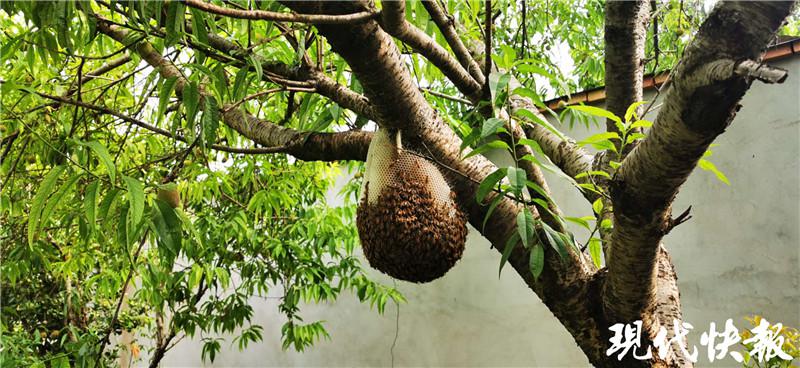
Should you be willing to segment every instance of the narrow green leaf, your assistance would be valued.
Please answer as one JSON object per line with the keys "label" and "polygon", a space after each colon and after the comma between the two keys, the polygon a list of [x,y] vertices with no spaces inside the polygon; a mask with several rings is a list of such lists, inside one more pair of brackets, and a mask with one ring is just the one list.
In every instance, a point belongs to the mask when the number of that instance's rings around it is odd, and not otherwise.
{"label": "narrow green leaf", "polygon": [[84,209],[87,221],[92,229],[95,229],[97,225],[96,223],[97,217],[97,197],[99,193],[100,185],[99,179],[89,184],[86,188],[84,199]]}
{"label": "narrow green leaf", "polygon": [[523,208],[523,210],[518,213],[517,218],[517,230],[520,238],[525,248],[528,248],[533,242],[534,233],[535,229],[533,216],[527,208]]}
{"label": "narrow green leaf", "polygon": [[485,138],[496,133],[498,129],[503,126],[505,122],[503,120],[496,118],[490,118],[485,120],[482,126],[480,138]]}
{"label": "narrow green leaf", "polygon": [[159,91],[159,99],[157,119],[157,124],[160,124],[163,120],[167,105],[174,90],[177,81],[177,77],[169,77],[163,82],[161,87]]}
{"label": "narrow green leaf", "polygon": [[500,276],[501,272],[511,253],[513,249],[516,245],[519,240],[520,240],[518,232],[514,232],[505,243],[501,257],[498,276]]}
{"label": "narrow green leaf", "polygon": [[586,216],[584,217],[564,217],[565,220],[576,224],[588,230],[592,230],[589,224],[590,219],[591,220],[595,218],[592,216]]}
{"label": "narrow green leaf", "polygon": [[483,199],[486,197],[489,192],[491,192],[496,185],[501,179],[505,177],[505,173],[502,169],[498,169],[489,175],[480,183],[478,188],[476,192],[476,199],[478,203],[482,203]]}
{"label": "narrow green leaf", "polygon": [[502,201],[503,197],[498,195],[493,198],[490,204],[483,221],[482,226],[482,232],[485,231],[485,227],[488,220],[491,215],[496,208],[499,204]]}
{"label": "narrow green leaf", "polygon": [[46,201],[47,203],[42,212],[39,227],[44,227],[47,223],[52,213],[59,205],[63,203],[63,199],[66,194],[81,176],[81,174],[75,174],[65,181],[57,191]]}
{"label": "narrow green leaf", "polygon": [[637,120],[630,125],[630,128],[648,128],[652,127],[653,123],[651,121],[645,120]]}
{"label": "narrow green leaf", "polygon": [[529,110],[520,108],[514,111],[514,115],[527,120],[530,123],[541,125],[557,136],[562,140],[566,140],[566,137],[564,135],[545,119],[540,117]]}
{"label": "narrow green leaf", "polygon": [[181,248],[181,222],[174,210],[169,204],[156,198],[155,203],[156,205],[153,210],[153,219],[156,226],[156,232],[161,242],[170,252],[173,257],[177,256]]}
{"label": "narrow green leaf", "polygon": [[717,169],[717,168],[712,162],[705,159],[699,159],[698,166],[702,169],[714,173],[717,178],[721,181],[727,185],[730,185],[730,182],[726,175]]}
{"label": "narrow green leaf", "polygon": [[462,158],[465,159],[492,150],[500,149],[504,150],[508,150],[511,148],[504,142],[499,140],[495,140],[488,143],[482,145],[472,150]]}
{"label": "narrow green leaf", "polygon": [[602,267],[602,244],[600,239],[592,237],[593,238],[589,239],[588,249],[593,262],[598,269]]}
{"label": "narrow green leaf", "polygon": [[219,126],[220,113],[219,112],[219,106],[215,97],[211,96],[206,96],[204,99],[204,107],[202,120],[204,137],[204,144],[208,146],[212,145],[216,139],[216,133]]}
{"label": "narrow green leaf", "polygon": [[40,217],[46,200],[52,193],[57,180],[65,169],[65,166],[54,166],[51,170],[44,178],[37,192],[34,197],[32,202],[28,220],[28,242],[29,246],[33,246],[33,242],[38,229]]}
{"label": "narrow green leaf", "polygon": [[96,141],[91,141],[89,142],[83,143],[90,148],[97,155],[99,159],[103,164],[108,172],[111,182],[114,183],[115,179],[115,175],[116,167],[113,159],[106,148],[100,142]]}
{"label": "narrow green leaf", "polygon": [[140,222],[142,218],[144,210],[144,192],[142,183],[138,180],[134,178],[126,176],[122,176],[125,182],[128,190],[130,210],[128,214],[130,222],[130,229],[135,228]]}
{"label": "narrow green leaf", "polygon": [[507,167],[507,175],[511,189],[514,193],[520,196],[524,187],[525,189],[527,179],[525,171],[520,168],[514,167]]}
{"label": "narrow green leaf", "polygon": [[182,37],[185,12],[183,3],[176,1],[168,3],[166,25],[166,36],[164,40],[165,47],[168,47],[174,44]]}
{"label": "narrow green leaf", "polygon": [[592,106],[584,105],[574,105],[567,108],[573,110],[574,110],[586,113],[592,115],[609,119],[617,123],[621,123],[622,121],[618,116],[607,110],[600,108]]}
{"label": "narrow green leaf", "polygon": [[253,67],[256,73],[257,81],[261,81],[263,77],[263,71],[261,63],[253,56],[249,56],[247,59],[249,62]]}
{"label": "narrow green leaf", "polygon": [[193,131],[194,124],[196,115],[198,111],[200,99],[199,89],[195,81],[184,85],[183,96],[183,102],[186,109],[186,117],[187,125],[190,129],[190,131]]}
{"label": "narrow green leaf", "polygon": [[565,241],[561,236],[562,234],[554,230],[550,226],[543,222],[541,222],[545,234],[550,244],[558,253],[562,260],[565,260],[568,256],[568,252],[567,247]]}
{"label": "narrow green leaf", "polygon": [[544,253],[543,246],[535,243],[530,254],[529,264],[531,272],[535,278],[533,279],[537,279],[541,274],[543,270],[544,264]]}
{"label": "narrow green leaf", "polygon": [[635,102],[628,107],[625,114],[625,121],[627,122],[631,121],[631,117],[636,117],[638,120],[638,114],[636,114],[636,109],[640,106],[648,102],[646,101],[637,101],[639,102]]}

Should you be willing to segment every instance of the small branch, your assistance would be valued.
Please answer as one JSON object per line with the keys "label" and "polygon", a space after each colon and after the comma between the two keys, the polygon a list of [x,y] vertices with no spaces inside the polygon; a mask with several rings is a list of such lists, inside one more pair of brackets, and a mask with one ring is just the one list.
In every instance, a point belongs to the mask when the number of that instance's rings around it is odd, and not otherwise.
{"label": "small branch", "polygon": [[685,211],[681,213],[678,217],[669,219],[666,229],[664,231],[664,235],[668,234],[672,229],[681,224],[687,221],[693,217],[690,214],[692,206],[689,206]]}
{"label": "small branch", "polygon": [[243,98],[243,99],[231,105],[229,105],[222,110],[223,113],[232,110],[236,108],[246,101],[254,99],[262,96],[281,91],[286,90],[283,88],[275,88],[271,89],[252,94]]}
{"label": "small branch", "polygon": [[211,13],[228,17],[240,19],[262,20],[288,22],[292,22],[318,24],[346,24],[364,22],[376,17],[378,13],[374,11],[364,11],[345,15],[307,14],[287,13],[257,10],[242,10],[222,7],[200,0],[183,0],[186,5]]}
{"label": "small branch", "polygon": [[472,106],[472,102],[468,100],[454,96],[448,95],[428,88],[420,87],[419,86],[419,90],[432,95],[435,96],[447,99],[453,101]]}
{"label": "small branch", "polygon": [[383,3],[383,8],[381,20],[381,26],[386,32],[404,42],[417,52],[426,58],[433,64],[471,101],[478,101],[480,97],[481,86],[459,62],[454,59],[447,51],[421,30],[405,20],[405,1],[388,1]]}
{"label": "small branch", "polygon": [[756,79],[769,84],[777,83],[779,84],[784,82],[788,76],[788,71],[784,69],[770,66],[751,60],[743,60],[738,62],[728,59],[723,59],[709,63],[704,67],[707,72],[710,79],[714,81],[723,81],[735,76],[738,76],[750,79]]}
{"label": "small branch", "polygon": [[453,26],[453,19],[448,17],[443,8],[434,0],[432,1],[422,1],[423,5],[439,29],[461,65],[465,68],[478,84],[483,85],[485,82],[485,77],[476,61],[472,57]]}
{"label": "small branch", "polygon": [[134,273],[135,267],[135,263],[137,262],[140,252],[146,241],[149,229],[145,229],[144,233],[131,261],[128,273],[120,291],[120,295],[112,318],[104,337],[100,340],[100,345],[94,365],[98,366],[103,354],[105,347],[109,341],[109,339],[114,330],[114,326],[117,322],[123,301],[125,297],[125,293]]}
{"label": "small branch", "polygon": [[490,99],[489,77],[491,73],[492,67],[491,53],[492,51],[492,21],[493,21],[491,12],[492,8],[491,0],[485,0],[485,17],[484,24],[485,28],[484,35],[484,54],[485,52],[484,70],[485,82],[483,87],[484,89],[484,96],[486,99]]}
{"label": "small branch", "polygon": [[[99,106],[58,96],[37,92],[39,96],[56,101],[60,103],[72,105],[88,109],[116,117],[122,120],[150,131],[182,142],[189,143],[188,139],[181,135],[173,134],[166,130],[149,124],[114,110]],[[271,147],[255,148],[245,148],[231,147],[212,143],[211,148],[215,150],[233,153],[248,154],[261,154],[278,153],[287,151],[288,147],[284,145]]]}

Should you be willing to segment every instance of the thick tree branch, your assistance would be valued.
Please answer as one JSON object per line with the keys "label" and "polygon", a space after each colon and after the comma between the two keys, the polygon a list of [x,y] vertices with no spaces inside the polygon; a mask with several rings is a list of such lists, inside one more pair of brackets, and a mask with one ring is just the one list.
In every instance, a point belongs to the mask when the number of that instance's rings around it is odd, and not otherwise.
{"label": "thick tree branch", "polygon": [[[484,228],[482,224],[488,208],[477,203],[475,195],[479,182],[497,168],[480,155],[466,159],[461,159],[460,140],[432,108],[413,84],[411,76],[402,63],[398,50],[390,36],[382,31],[378,25],[368,22],[363,24],[334,27],[317,26],[320,32],[348,63],[364,88],[366,96],[372,101],[380,117],[378,124],[385,129],[402,129],[405,147],[433,157],[455,192],[459,203],[468,214],[470,223],[481,231],[499,252],[503,252],[508,237],[516,231],[516,218],[522,207],[510,200],[501,200]],[[530,251],[519,244],[510,244],[514,247],[508,261],[516,271],[563,323],[585,350],[594,349],[591,340],[596,342],[599,336],[585,326],[592,323],[592,298],[588,297],[590,282],[588,262],[579,254],[570,251],[563,261],[552,248],[545,247],[545,266],[541,276],[535,281],[530,269],[529,259]],[[350,12],[360,4],[352,2],[285,2],[297,12],[320,11],[319,6],[327,13]]]}
{"label": "thick tree branch", "polygon": [[[262,138],[253,141],[268,147],[248,148],[232,147],[213,143],[209,148],[220,151],[243,154],[258,154],[289,153],[299,159],[309,161],[326,161],[355,160],[362,161],[366,159],[366,150],[373,135],[369,132],[357,131],[333,133],[302,132],[259,121],[252,124],[268,130],[257,134]],[[66,104],[76,106],[109,115],[147,130],[181,142],[190,143],[188,139],[183,136],[158,127],[111,109],[84,102],[38,92],[39,96],[55,101],[60,104]],[[249,120],[254,117],[244,117]]]}
{"label": "thick tree branch", "polygon": [[[606,109],[618,116],[622,117],[631,104],[642,100],[642,81],[644,66],[645,46],[650,10],[649,0],[637,0],[633,1],[606,1],[605,6],[605,75]],[[606,120],[607,131],[621,133],[612,120]],[[618,147],[620,142],[616,142]]]}
{"label": "thick tree branch", "polygon": [[481,84],[457,61],[442,47],[431,38],[419,29],[405,20],[405,1],[384,1],[380,26],[387,32],[410,46],[429,60],[455,85],[458,90],[470,100],[475,101],[480,100]]}
{"label": "thick tree branch", "polygon": [[[279,126],[272,123],[252,116],[242,111],[234,109],[228,109],[226,105],[220,111],[223,122],[244,136],[258,143],[269,147],[277,152],[286,152],[302,160],[364,160],[371,135],[366,132],[334,133],[299,132],[295,130]],[[132,47],[146,62],[152,66],[165,78],[173,77],[177,78],[175,85],[176,94],[181,95],[188,82],[175,65],[160,55],[148,42],[140,41]],[[100,19],[98,23],[98,31],[122,43],[126,38],[128,31]],[[206,92],[201,89],[201,95],[205,96]]]}
{"label": "thick tree branch", "polygon": [[[347,88],[326,75],[321,71],[310,66],[305,66],[301,68],[293,68],[279,62],[264,60],[260,55],[252,54],[247,50],[216,34],[208,33],[209,46],[239,61],[239,67],[246,67],[245,56],[252,56],[256,61],[260,62],[263,70],[287,79],[299,80],[308,82],[310,86],[314,87],[317,93],[330,99],[339,105],[371,120],[376,120],[377,116],[372,105],[366,97]],[[263,77],[268,80],[268,76]]]}
{"label": "thick tree branch", "polygon": [[378,12],[371,10],[363,11],[342,15],[310,14],[300,14],[286,13],[258,10],[243,10],[218,6],[202,0],[184,0],[185,4],[192,7],[211,13],[228,17],[242,19],[294,22],[318,24],[343,24],[361,22],[369,20],[377,16]]}
{"label": "thick tree branch", "polygon": [[656,284],[656,263],[658,246],[670,223],[671,202],[712,141],[726,129],[738,109],[738,103],[751,84],[752,78],[733,72],[726,76],[714,71],[722,60],[758,60],[763,49],[793,7],[793,2],[763,2],[751,3],[725,2],[717,5],[686,50],[683,58],[672,74],[672,84],[649,135],[633,150],[623,162],[611,186],[615,221],[608,263],[609,273],[604,295],[605,309],[611,319],[628,321],[640,318],[643,311],[654,309]]}

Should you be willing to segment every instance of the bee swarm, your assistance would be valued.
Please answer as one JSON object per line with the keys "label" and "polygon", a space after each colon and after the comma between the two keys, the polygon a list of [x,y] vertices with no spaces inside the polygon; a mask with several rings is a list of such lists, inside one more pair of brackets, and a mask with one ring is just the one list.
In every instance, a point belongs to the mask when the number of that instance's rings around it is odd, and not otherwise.
{"label": "bee swarm", "polygon": [[462,256],[467,235],[466,216],[456,205],[455,196],[437,168],[429,162],[406,152],[398,152],[384,133],[375,135],[370,150],[362,195],[357,212],[357,226],[364,253],[371,266],[395,278],[419,283],[428,282],[443,276]]}

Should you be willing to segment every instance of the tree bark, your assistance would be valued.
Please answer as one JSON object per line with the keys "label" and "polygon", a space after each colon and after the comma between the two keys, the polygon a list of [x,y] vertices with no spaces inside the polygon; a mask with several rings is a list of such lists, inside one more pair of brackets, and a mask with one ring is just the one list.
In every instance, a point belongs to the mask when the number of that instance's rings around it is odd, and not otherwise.
{"label": "tree bark", "polygon": [[[718,60],[758,60],[763,49],[793,7],[792,2],[767,2],[749,3],[725,2],[717,5],[686,50],[683,58],[672,74],[672,84],[654,124],[647,137],[626,157],[610,185],[614,214],[614,225],[608,259],[608,275],[603,292],[604,310],[610,322],[643,321],[646,341],[650,341],[659,327],[669,324],[662,316],[679,316],[680,307],[672,269],[667,256],[660,246],[662,237],[672,229],[671,204],[679,189],[713,140],[723,132],[735,115],[739,102],[753,79],[734,73],[721,77],[712,71]],[[688,366],[692,363],[676,359],[662,363],[668,366]]]}

